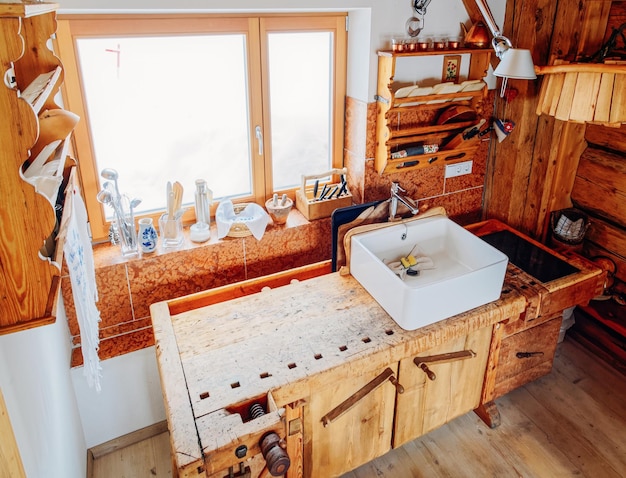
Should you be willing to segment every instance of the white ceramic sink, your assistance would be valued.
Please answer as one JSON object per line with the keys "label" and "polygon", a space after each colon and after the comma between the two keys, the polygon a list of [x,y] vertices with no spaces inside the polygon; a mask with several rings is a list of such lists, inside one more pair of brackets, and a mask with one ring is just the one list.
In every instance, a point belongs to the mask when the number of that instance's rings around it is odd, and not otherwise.
{"label": "white ceramic sink", "polygon": [[[356,235],[351,238],[350,272],[369,293],[403,329],[414,330],[496,300],[500,297],[508,260],[507,256],[444,216],[436,216],[410,222],[405,225],[401,223]],[[421,252],[434,261],[434,268],[420,271],[418,276],[405,275],[403,280],[385,263],[396,261],[410,253],[417,243]]]}

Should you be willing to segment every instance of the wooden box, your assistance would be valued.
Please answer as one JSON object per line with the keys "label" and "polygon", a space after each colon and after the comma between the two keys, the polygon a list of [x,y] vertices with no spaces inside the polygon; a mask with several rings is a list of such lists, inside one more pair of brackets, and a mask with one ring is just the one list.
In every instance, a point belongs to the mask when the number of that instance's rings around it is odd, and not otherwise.
{"label": "wooden box", "polygon": [[[332,213],[335,209],[352,205],[352,196],[346,185],[346,191],[340,197],[336,197],[336,194],[330,198],[320,199],[322,186],[319,186],[316,199],[314,191],[315,187],[314,184],[306,184],[309,180],[325,178],[337,174],[347,174],[347,168],[341,169],[334,169],[328,172],[316,175],[306,176],[302,175],[302,181],[301,188],[296,191],[296,208],[309,220],[313,220],[331,216]],[[327,191],[333,191],[336,187],[338,192],[342,187],[342,183],[328,183],[324,185]]]}

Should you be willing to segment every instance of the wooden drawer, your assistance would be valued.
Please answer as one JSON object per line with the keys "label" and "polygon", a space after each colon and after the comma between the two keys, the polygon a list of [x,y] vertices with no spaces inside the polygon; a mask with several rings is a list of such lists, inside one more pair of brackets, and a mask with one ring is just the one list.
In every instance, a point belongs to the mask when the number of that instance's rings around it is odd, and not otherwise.
{"label": "wooden drawer", "polygon": [[[544,323],[510,336],[502,340],[495,388],[495,397],[502,396],[510,391],[549,373],[551,369],[556,348],[562,320],[560,315]],[[521,355],[526,353],[533,353],[529,356]]]}

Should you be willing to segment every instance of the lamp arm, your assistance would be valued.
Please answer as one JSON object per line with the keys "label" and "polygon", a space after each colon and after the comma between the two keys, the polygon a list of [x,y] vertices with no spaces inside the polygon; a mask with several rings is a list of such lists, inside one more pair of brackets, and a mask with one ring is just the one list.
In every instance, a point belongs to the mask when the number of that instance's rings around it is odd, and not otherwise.
{"label": "lamp arm", "polygon": [[492,14],[485,0],[474,0],[494,38],[502,37],[502,34],[494,19]]}

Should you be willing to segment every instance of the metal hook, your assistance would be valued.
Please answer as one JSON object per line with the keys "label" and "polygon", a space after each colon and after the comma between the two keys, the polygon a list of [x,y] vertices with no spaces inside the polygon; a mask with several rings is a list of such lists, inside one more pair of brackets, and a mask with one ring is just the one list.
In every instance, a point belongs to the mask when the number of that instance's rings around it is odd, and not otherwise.
{"label": "metal hook", "polygon": [[405,232],[401,235],[401,240],[406,240],[408,232],[408,227],[405,222],[403,224],[405,228]]}
{"label": "metal hook", "polygon": [[430,3],[432,1],[430,0],[414,0],[413,3],[413,8],[417,14],[423,17],[426,13],[426,9]]}

